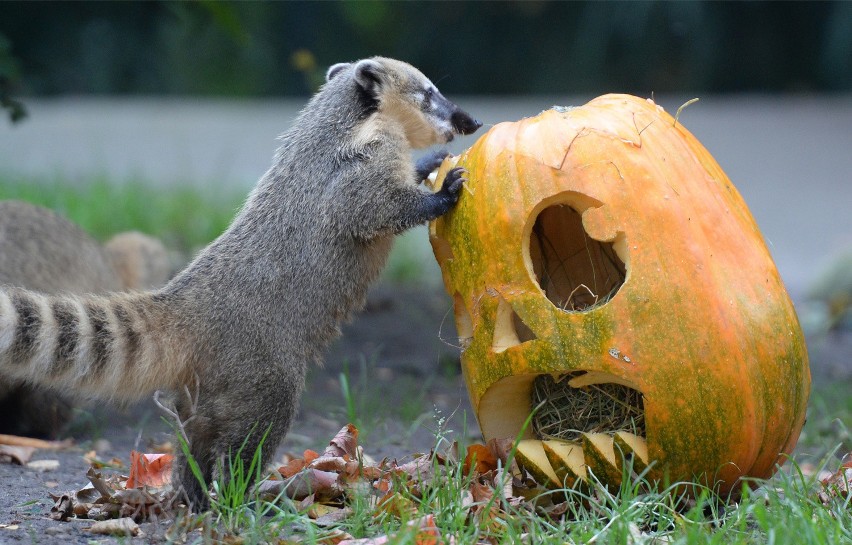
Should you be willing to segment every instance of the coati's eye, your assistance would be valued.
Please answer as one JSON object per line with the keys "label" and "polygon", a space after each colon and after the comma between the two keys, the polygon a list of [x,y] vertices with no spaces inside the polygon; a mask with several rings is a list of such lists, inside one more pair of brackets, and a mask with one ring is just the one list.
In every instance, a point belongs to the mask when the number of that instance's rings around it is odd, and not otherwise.
{"label": "coati's eye", "polygon": [[434,96],[434,89],[430,87],[431,88],[428,88],[424,91],[423,102],[425,106],[429,106],[431,104],[433,96]]}

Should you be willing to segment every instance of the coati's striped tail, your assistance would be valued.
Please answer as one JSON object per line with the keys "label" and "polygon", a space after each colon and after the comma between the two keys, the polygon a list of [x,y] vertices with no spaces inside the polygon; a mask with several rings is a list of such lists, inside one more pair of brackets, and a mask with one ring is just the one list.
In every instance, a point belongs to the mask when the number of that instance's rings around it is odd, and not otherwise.
{"label": "coati's striped tail", "polygon": [[170,386],[178,370],[169,366],[168,335],[164,335],[160,326],[162,319],[150,295],[143,293],[124,293],[105,296],[51,296],[16,288],[0,288],[0,374],[45,386],[52,386],[64,392],[87,396],[125,400],[139,399],[156,389]]}

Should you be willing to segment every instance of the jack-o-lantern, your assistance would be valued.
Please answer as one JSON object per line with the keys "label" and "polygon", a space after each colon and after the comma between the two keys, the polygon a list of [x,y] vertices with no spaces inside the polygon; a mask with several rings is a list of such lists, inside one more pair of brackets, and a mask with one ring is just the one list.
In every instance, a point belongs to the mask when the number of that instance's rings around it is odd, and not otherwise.
{"label": "jack-o-lantern", "polygon": [[430,225],[430,237],[446,288],[453,299],[464,377],[484,438],[512,438],[524,430],[517,454],[524,465],[554,487],[588,477],[588,469],[606,483],[619,482],[625,457],[641,468],[651,463],[651,478],[696,479],[728,492],[743,476],[767,478],[798,440],[811,384],[806,349],[796,314],[756,224],[736,189],[705,148],[679,123],[651,101],[625,95],[606,95],[578,108],[555,108],[519,122],[498,124],[459,157],[445,161],[436,179],[437,186],[450,166],[465,167],[468,181],[456,208]]}

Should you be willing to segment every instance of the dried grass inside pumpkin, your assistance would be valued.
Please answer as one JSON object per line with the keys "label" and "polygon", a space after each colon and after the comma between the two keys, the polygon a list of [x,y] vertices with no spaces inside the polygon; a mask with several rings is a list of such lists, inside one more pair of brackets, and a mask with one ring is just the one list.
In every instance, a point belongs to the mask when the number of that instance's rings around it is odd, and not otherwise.
{"label": "dried grass inside pumpkin", "polygon": [[612,383],[595,384],[577,388],[568,385],[570,380],[585,373],[581,371],[562,375],[556,378],[550,375],[540,375],[533,380],[532,407],[539,407],[532,420],[533,431],[539,439],[558,439],[568,441],[580,441],[582,433],[604,433],[611,434],[622,431],[645,437],[645,419],[642,392],[620,384]]}

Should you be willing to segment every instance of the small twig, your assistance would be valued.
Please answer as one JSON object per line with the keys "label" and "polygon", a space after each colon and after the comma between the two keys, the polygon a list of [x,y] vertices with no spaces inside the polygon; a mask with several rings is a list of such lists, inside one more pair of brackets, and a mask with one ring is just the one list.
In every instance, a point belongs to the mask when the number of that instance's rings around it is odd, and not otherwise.
{"label": "small twig", "polygon": [[187,385],[183,387],[189,403],[189,417],[184,420],[178,414],[176,409],[167,407],[161,402],[159,398],[162,392],[158,390],[155,392],[153,397],[155,404],[169,416],[175,423],[177,427],[177,431],[181,436],[188,446],[190,441],[185,427],[197,416],[197,412],[200,389],[200,380],[197,374],[195,375],[196,383],[196,393],[194,399]]}

